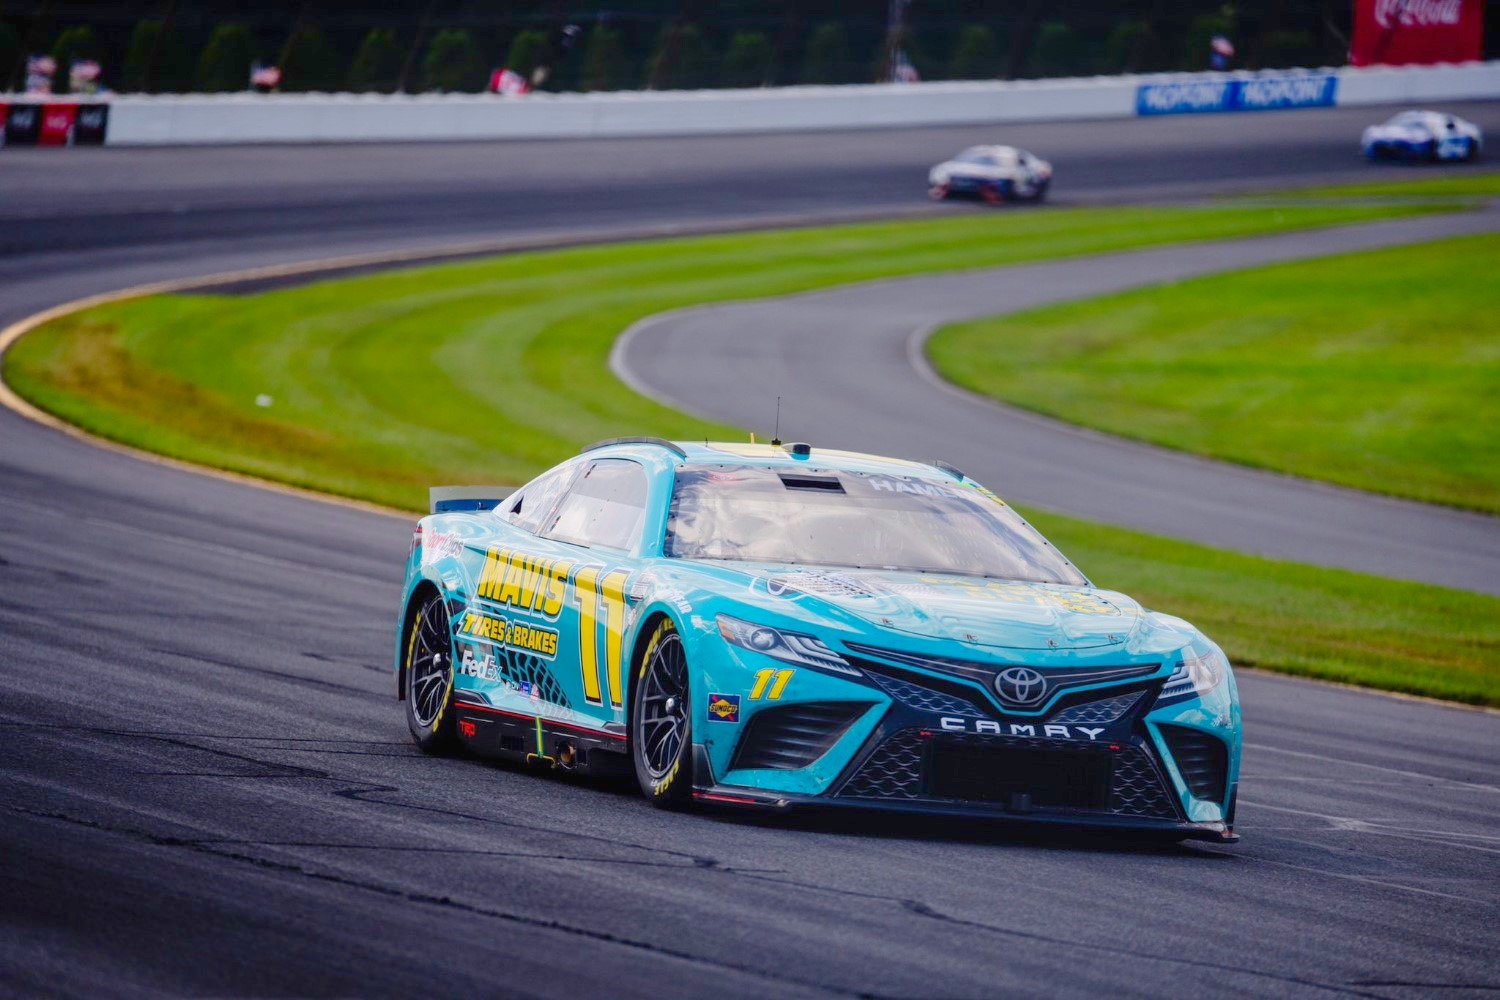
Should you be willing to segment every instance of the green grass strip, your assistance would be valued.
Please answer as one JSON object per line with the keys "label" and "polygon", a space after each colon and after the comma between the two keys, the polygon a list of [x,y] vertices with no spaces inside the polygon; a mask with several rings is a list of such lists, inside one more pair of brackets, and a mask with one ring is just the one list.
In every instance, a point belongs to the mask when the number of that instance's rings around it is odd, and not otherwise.
{"label": "green grass strip", "polygon": [[1442,175],[1411,177],[1412,173],[1421,174],[1434,168],[1426,166],[1393,165],[1372,169],[1372,174],[1387,173],[1384,179],[1356,184],[1311,188],[1283,193],[1277,197],[1315,198],[1478,197],[1500,196],[1500,170],[1481,171],[1469,166],[1442,169]]}
{"label": "green grass strip", "polygon": [[939,372],[969,389],[1065,420],[1211,457],[1377,492],[1500,513],[1500,342],[1495,319],[1500,313],[1500,235],[1482,235],[1218,275],[948,327],[936,334],[928,350]]}

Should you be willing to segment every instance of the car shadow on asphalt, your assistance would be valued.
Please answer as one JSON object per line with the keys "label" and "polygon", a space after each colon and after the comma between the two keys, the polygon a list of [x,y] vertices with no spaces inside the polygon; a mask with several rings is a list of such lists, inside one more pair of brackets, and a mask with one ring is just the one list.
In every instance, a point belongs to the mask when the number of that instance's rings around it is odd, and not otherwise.
{"label": "car shadow on asphalt", "polygon": [[[1112,829],[1047,825],[1019,819],[912,814],[868,809],[806,806],[780,811],[698,804],[670,815],[685,822],[706,822],[718,825],[845,837],[982,845],[1056,851],[1231,860],[1233,854],[1204,849],[1224,846],[1204,841],[1178,841],[1169,834]],[[554,770],[547,771],[521,764],[460,754],[470,760],[509,773],[558,782],[580,795],[599,794],[621,804],[655,811],[655,807],[643,799],[632,774],[587,775]]]}

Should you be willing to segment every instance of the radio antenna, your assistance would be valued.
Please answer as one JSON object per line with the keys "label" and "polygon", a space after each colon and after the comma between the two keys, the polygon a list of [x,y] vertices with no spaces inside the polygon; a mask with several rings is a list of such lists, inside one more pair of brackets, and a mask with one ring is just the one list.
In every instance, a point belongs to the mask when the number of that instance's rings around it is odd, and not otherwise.
{"label": "radio antenna", "polygon": [[781,403],[781,397],[777,396],[776,408],[775,429],[773,433],[773,438],[771,444],[774,446],[780,446],[782,443],[779,437],[779,415]]}

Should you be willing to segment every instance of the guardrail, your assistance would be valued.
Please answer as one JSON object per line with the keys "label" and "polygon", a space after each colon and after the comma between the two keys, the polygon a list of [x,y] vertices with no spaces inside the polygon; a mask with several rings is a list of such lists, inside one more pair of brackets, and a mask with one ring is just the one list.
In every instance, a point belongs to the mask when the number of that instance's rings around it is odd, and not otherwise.
{"label": "guardrail", "polygon": [[103,101],[31,100],[0,95],[0,114],[7,143],[61,145],[107,141],[111,145],[155,145],[565,138],[801,131],[870,127],[1120,118],[1140,115],[1266,111],[1305,107],[1492,98],[1500,96],[1500,61],[1418,67],[1333,68],[1242,73],[1169,74],[1024,81],[993,81],[666,92],[618,92],[591,94],[533,94],[518,98],[489,95],[369,95],[337,94],[123,95]]}

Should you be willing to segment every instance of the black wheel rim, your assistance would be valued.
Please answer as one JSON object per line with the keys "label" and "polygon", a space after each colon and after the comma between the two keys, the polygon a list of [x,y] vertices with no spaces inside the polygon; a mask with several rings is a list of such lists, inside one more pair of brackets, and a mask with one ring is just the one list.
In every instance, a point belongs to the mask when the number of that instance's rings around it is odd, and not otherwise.
{"label": "black wheel rim", "polygon": [[408,666],[409,682],[408,698],[414,721],[423,728],[432,726],[441,713],[451,686],[452,670],[446,608],[441,600],[435,599],[424,606],[415,625],[415,633],[410,662]]}
{"label": "black wheel rim", "polygon": [[659,779],[667,775],[680,756],[687,729],[687,704],[688,684],[685,654],[680,639],[674,634],[669,634],[657,644],[647,665],[637,733],[640,743],[642,759],[652,779]]}

